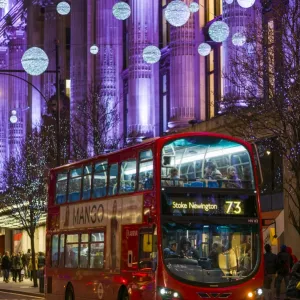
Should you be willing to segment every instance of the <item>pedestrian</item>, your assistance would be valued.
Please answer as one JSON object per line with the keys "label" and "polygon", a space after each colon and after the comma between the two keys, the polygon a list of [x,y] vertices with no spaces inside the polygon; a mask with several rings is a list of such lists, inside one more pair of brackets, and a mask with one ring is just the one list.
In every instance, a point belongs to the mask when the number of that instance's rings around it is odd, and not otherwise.
{"label": "pedestrian", "polygon": [[22,259],[21,257],[21,253],[19,252],[13,259],[12,263],[13,265],[15,275],[14,277],[14,281],[17,282],[17,278],[18,276],[18,281],[21,282],[22,280],[21,274],[21,270],[23,269]]}
{"label": "pedestrian", "polygon": [[264,299],[267,300],[273,300],[274,294],[274,286],[276,274],[277,258],[278,257],[274,254],[272,252],[271,246],[267,243],[264,248],[265,248],[264,260],[265,264],[264,277]]}
{"label": "pedestrian", "polygon": [[11,261],[9,256],[9,252],[7,250],[2,258],[2,267],[1,265],[3,272],[3,278],[4,282],[8,283],[9,281],[9,273],[11,265]]}
{"label": "pedestrian", "polygon": [[276,289],[276,299],[280,299],[280,293],[282,280],[284,280],[284,281],[286,288],[287,288],[289,280],[289,276],[290,270],[292,266],[292,258],[290,254],[286,251],[286,245],[282,245],[281,247],[281,251],[277,254],[276,269],[277,267],[277,276],[275,281]]}
{"label": "pedestrian", "polygon": [[290,278],[289,283],[287,289],[286,295],[289,297],[293,297],[295,299],[300,299],[300,261],[299,261],[295,263],[292,269]]}
{"label": "pedestrian", "polygon": [[13,252],[10,259],[11,263],[11,267],[10,271],[11,269],[12,280],[16,282],[16,278],[15,263],[14,265],[16,254]]}

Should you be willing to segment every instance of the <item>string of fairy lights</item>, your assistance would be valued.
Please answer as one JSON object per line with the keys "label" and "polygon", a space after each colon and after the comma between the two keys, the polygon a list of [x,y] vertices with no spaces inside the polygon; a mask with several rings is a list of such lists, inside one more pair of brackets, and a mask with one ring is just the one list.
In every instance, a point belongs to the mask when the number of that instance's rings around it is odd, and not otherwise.
{"label": "string of fairy lights", "polygon": [[[183,0],[172,0],[166,7],[164,11],[164,16],[169,24],[175,27],[180,27],[186,24],[192,15],[198,12],[200,8],[198,3],[192,1],[189,6]],[[49,63],[49,59],[46,53],[40,48],[36,47],[32,47],[25,51],[22,57],[21,62],[24,69],[27,73],[33,76],[37,76],[46,71]],[[206,56],[210,54],[211,50],[211,45],[209,44],[211,41],[221,43],[227,40],[230,34],[230,27],[223,21],[214,21],[209,25],[208,34],[211,40],[210,41],[202,42],[198,47],[198,53],[202,56]],[[112,15],[118,20],[123,21],[128,19],[131,15],[131,9],[129,4],[121,0],[112,6]],[[154,64],[160,61],[161,55],[161,51],[156,45],[148,45],[143,49],[142,56],[144,61],[149,64]],[[247,9],[253,6],[256,0],[223,0],[226,4],[231,5],[236,1],[242,9]],[[246,36],[241,32],[237,32],[232,35],[232,41],[233,45],[238,47],[243,46],[246,42]],[[64,16],[69,14],[71,10],[71,7],[69,3],[65,1],[60,1],[56,7],[57,13]],[[90,45],[90,53],[94,55],[98,54],[99,48],[96,44]],[[7,4],[7,0],[0,0],[0,8],[4,8]]]}

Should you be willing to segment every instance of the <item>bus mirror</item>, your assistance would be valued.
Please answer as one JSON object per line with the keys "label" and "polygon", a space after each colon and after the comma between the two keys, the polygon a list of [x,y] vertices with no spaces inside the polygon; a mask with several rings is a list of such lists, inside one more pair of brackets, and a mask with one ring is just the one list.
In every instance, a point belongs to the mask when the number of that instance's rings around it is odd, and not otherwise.
{"label": "bus mirror", "polygon": [[153,238],[152,234],[144,234],[143,237],[143,252],[151,253],[153,248],[153,241],[152,236]]}

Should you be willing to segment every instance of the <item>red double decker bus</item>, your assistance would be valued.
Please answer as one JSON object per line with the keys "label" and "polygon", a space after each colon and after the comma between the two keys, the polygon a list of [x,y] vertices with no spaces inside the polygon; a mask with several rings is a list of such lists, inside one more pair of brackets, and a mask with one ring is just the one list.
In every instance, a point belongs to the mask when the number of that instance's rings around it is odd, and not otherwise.
{"label": "red double decker bus", "polygon": [[59,167],[50,171],[46,245],[47,249],[45,280],[46,300],[114,299],[118,300],[189,299],[260,299],[262,294],[263,275],[262,252],[262,240],[259,197],[254,156],[251,145],[243,141],[225,135],[209,133],[184,133],[150,140],[138,145],[105,155]]}

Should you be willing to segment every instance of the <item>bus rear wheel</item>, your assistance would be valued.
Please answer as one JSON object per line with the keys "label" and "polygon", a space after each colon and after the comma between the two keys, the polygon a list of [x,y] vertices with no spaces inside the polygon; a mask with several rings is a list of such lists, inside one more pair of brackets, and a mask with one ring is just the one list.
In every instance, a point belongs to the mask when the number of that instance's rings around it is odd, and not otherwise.
{"label": "bus rear wheel", "polygon": [[66,300],[74,300],[75,298],[74,299],[74,294],[73,287],[70,285],[68,285],[66,290],[65,299]]}

